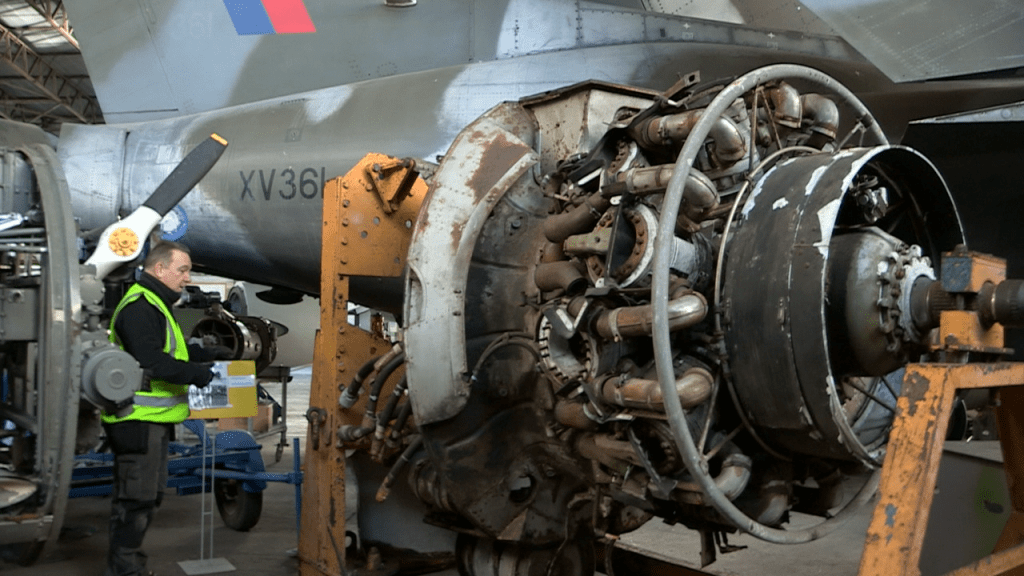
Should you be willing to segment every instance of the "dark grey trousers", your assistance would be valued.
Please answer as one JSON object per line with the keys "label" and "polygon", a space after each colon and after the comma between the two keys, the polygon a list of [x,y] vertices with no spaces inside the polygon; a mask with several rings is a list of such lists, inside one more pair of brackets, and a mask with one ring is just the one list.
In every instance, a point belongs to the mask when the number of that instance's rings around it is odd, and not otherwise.
{"label": "dark grey trousers", "polygon": [[171,425],[142,422],[127,422],[107,426],[107,432],[115,455],[112,509],[109,527],[110,542],[105,576],[137,576],[145,573],[147,556],[141,549],[145,533],[152,520],[154,511],[160,504],[167,481],[168,444],[171,430]]}

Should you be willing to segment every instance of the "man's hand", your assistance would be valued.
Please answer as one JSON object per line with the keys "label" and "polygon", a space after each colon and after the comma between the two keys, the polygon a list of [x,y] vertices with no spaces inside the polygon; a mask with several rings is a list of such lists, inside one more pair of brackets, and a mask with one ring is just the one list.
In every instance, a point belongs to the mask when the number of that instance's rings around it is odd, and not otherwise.
{"label": "man's hand", "polygon": [[214,358],[220,360],[231,360],[235,359],[235,354],[233,348],[221,345],[216,345],[207,348],[214,353]]}
{"label": "man's hand", "polygon": [[201,375],[197,381],[193,383],[196,387],[201,389],[206,387],[215,377],[219,377],[223,376],[218,371],[216,365],[213,363],[203,363],[199,365],[203,367]]}

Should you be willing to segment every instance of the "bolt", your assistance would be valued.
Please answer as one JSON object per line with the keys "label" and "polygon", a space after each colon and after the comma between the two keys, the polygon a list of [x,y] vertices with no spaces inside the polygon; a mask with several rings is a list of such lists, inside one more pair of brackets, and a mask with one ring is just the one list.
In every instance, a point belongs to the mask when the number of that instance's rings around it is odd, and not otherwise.
{"label": "bolt", "polygon": [[347,218],[343,218],[341,222],[343,226],[347,226],[349,225],[349,221]]}
{"label": "bolt", "polygon": [[366,566],[367,571],[375,571],[382,567],[382,557],[380,551],[375,547],[371,547],[367,555]]}
{"label": "bolt", "polygon": [[350,201],[348,199],[344,199],[346,200],[343,200],[342,205],[343,207],[347,207],[350,205]]}

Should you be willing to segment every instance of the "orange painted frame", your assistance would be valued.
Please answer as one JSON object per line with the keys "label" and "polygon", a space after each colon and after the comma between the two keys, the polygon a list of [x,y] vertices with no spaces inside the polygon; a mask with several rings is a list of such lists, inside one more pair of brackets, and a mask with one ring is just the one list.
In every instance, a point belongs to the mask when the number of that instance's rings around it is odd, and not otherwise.
{"label": "orange painted frame", "polygon": [[920,574],[919,565],[926,527],[934,493],[947,425],[957,389],[998,388],[999,403],[996,412],[1009,492],[1014,509],[993,554],[975,563],[951,572],[948,576],[1011,574],[1015,576],[1024,576],[1024,363],[912,364],[908,365],[887,450],[879,492],[880,496],[868,532],[859,572],[860,576],[915,576]]}
{"label": "orange painted frame", "polygon": [[[379,154],[368,154],[344,176],[327,182],[324,187],[321,272],[321,318],[315,341],[310,410],[319,409],[323,417],[316,433],[307,434],[298,553],[300,576],[336,576],[345,573],[345,449],[337,445],[335,432],[342,424],[357,424],[366,402],[366,393],[352,409],[344,410],[338,404],[339,384],[347,384],[364,362],[389,350],[392,344],[380,336],[348,324],[349,280],[351,276],[397,277],[403,274],[413,224],[426,192],[426,184],[403,168],[388,171],[382,181],[375,182],[374,164],[394,163],[395,159]],[[398,204],[385,206],[377,189],[390,185],[384,178],[406,183]],[[402,371],[397,371],[387,383],[392,387]]]}

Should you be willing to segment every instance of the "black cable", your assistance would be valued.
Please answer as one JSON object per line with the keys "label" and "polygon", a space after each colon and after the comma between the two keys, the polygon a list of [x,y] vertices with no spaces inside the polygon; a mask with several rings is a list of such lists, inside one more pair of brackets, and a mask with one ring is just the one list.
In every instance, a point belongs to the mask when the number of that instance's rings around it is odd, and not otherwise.
{"label": "black cable", "polygon": [[408,420],[412,413],[412,403],[410,401],[403,404],[398,414],[394,425],[392,429],[391,439],[398,439]]}
{"label": "black cable", "polygon": [[383,355],[374,358],[366,362],[359,370],[350,383],[344,390],[339,400],[339,404],[344,408],[351,408],[355,403],[358,397],[359,391],[364,381],[372,373],[376,363]]}
{"label": "black cable", "polygon": [[403,452],[391,468],[382,483],[376,495],[377,502],[383,502],[387,497],[390,491],[390,488],[397,476],[406,463],[410,461],[412,454],[422,446],[423,442],[422,436],[417,436]]}
{"label": "black cable", "polygon": [[376,419],[376,411],[379,395],[381,390],[388,379],[398,367],[404,363],[405,359],[405,351],[398,354],[383,366],[378,372],[369,391],[369,395],[365,414],[368,419]]}
{"label": "black cable", "polygon": [[398,403],[403,395],[407,387],[407,375],[403,374],[402,378],[396,386],[391,396],[377,419],[378,432],[382,435],[384,429],[390,420]]}

